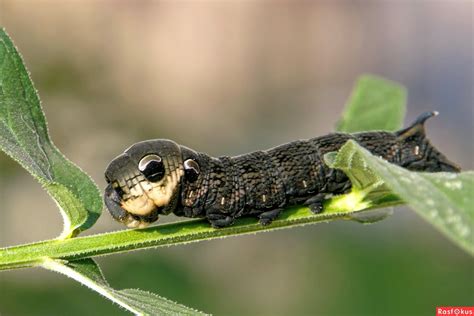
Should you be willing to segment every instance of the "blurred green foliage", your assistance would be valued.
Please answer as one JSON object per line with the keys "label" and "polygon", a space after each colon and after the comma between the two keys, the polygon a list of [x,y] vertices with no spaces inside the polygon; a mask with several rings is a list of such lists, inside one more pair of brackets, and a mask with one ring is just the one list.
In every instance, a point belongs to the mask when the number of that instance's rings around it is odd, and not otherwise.
{"label": "blurred green foliage", "polygon": [[405,117],[407,92],[405,88],[398,83],[379,77],[371,75],[366,75],[359,78],[346,105],[342,118],[338,123],[337,129],[338,131],[350,133],[371,130],[378,130],[395,131],[401,128]]}

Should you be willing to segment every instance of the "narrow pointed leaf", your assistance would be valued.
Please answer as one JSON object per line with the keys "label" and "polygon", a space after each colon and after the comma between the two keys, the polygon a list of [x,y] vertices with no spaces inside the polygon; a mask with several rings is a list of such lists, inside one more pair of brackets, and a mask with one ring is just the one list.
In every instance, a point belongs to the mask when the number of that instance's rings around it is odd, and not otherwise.
{"label": "narrow pointed leaf", "polygon": [[348,101],[342,118],[337,125],[337,131],[351,133],[356,132],[374,130],[378,130],[395,131],[402,127],[406,109],[406,89],[402,86],[395,82],[371,75],[366,75],[359,78]]}
{"label": "narrow pointed leaf", "polygon": [[[374,185],[378,178],[385,184],[376,187],[381,188],[386,187],[408,204],[422,217],[442,232],[455,243],[470,253],[474,255],[474,238],[472,230],[474,226],[474,172],[470,171],[459,173],[433,173],[413,172],[392,164],[380,158],[374,156],[368,151],[353,141],[348,141],[340,150],[336,157],[327,157],[331,167],[341,169],[352,179],[362,182],[366,180],[359,180],[366,174],[374,178]],[[365,185],[370,185],[368,181]],[[378,195],[379,199],[383,197]]]}
{"label": "narrow pointed leaf", "polygon": [[152,293],[136,289],[114,290],[105,279],[99,267],[95,261],[89,258],[89,259],[78,260],[69,262],[62,260],[45,259],[41,265],[45,268],[63,274],[79,282],[102,295],[127,310],[137,315],[205,315],[200,312],[176,303]]}
{"label": "narrow pointed leaf", "polygon": [[94,223],[100,214],[102,207],[102,202],[98,189],[88,176],[76,166],[64,157],[51,141],[48,132],[45,117],[41,108],[40,101],[29,75],[17,50],[5,31],[0,28],[0,149],[19,163],[35,177],[55,200],[60,208],[64,221],[64,228],[60,237],[68,237],[88,228]]}

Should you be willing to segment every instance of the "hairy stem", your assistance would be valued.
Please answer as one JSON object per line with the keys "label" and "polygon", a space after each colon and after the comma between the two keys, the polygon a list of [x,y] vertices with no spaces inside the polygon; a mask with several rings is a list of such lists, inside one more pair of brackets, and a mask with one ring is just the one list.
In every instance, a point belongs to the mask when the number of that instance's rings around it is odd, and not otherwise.
{"label": "hairy stem", "polygon": [[[234,225],[225,228],[213,229],[205,220],[194,220],[160,225],[138,230],[125,230],[107,233],[61,240],[56,239],[0,249],[0,270],[4,270],[36,266],[41,264],[45,258],[72,260],[142,249],[221,238],[229,236],[253,233],[303,225],[313,223],[330,221],[340,219],[351,219],[352,211],[327,211],[321,214],[312,214],[306,207],[294,207],[284,211],[278,219],[268,226],[262,226],[256,219],[250,218],[239,219]],[[384,206],[392,205],[398,201],[393,200],[386,202]]]}

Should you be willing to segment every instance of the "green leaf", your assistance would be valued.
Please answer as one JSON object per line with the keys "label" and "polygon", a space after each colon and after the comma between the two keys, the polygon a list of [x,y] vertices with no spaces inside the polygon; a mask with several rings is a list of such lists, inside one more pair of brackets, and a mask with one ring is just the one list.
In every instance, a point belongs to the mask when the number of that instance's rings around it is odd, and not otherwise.
{"label": "green leaf", "polygon": [[55,200],[60,208],[64,223],[64,228],[60,238],[69,237],[92,226],[100,215],[102,208],[102,202],[100,194],[96,186],[86,174],[62,155],[52,142],[48,133],[45,117],[42,111],[39,98],[19,53],[4,30],[0,28],[0,149],[19,163],[35,177]]}
{"label": "green leaf", "polygon": [[[364,208],[368,208],[378,204],[391,198],[394,202],[399,200],[386,185],[381,177],[368,167],[364,158],[360,152],[356,151],[348,151],[343,145],[339,152],[330,152],[324,156],[325,163],[330,167],[342,170],[350,179],[352,186],[351,195],[342,195],[335,198],[346,199],[351,196],[358,199],[363,204]],[[334,206],[339,207],[339,205]]]}
{"label": "green leaf", "polygon": [[442,232],[455,243],[470,253],[474,255],[474,242],[472,230],[474,226],[474,172],[470,171],[459,173],[433,173],[413,172],[392,164],[380,158],[376,157],[352,140],[344,145],[336,156],[332,155],[327,156],[326,160],[331,167],[343,170],[350,178],[359,190],[366,191],[373,187],[374,191],[369,192],[366,196],[373,203],[379,203],[386,198],[384,191],[390,190],[408,204],[422,217]]}
{"label": "green leaf", "polygon": [[131,312],[137,315],[205,315],[202,313],[171,301],[152,293],[136,289],[130,289],[116,290],[112,288],[105,279],[99,267],[95,261],[91,259],[86,259],[69,262],[62,260],[45,259],[41,265],[46,269],[51,270],[65,275],[81,283],[122,307]]}
{"label": "green leaf", "polygon": [[407,93],[404,87],[395,82],[371,75],[366,75],[359,78],[353,91],[346,105],[346,109],[342,118],[337,125],[337,131],[350,133],[363,131],[378,130],[395,131],[402,127],[406,109],[406,97]]}

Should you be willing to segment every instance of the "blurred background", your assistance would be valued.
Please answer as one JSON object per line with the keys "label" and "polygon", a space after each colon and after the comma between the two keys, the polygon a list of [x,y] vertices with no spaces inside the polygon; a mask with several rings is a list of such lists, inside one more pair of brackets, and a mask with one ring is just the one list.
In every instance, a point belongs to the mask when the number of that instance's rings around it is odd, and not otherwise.
{"label": "blurred background", "polygon": [[[5,27],[22,54],[42,99],[52,138],[65,155],[88,172],[102,189],[105,185],[103,171],[110,160],[134,142],[152,138],[167,138],[211,155],[233,155],[266,148],[297,139],[314,137],[332,131],[356,78],[362,73],[372,73],[403,83],[409,90],[407,122],[422,112],[437,109],[442,115],[428,123],[428,134],[434,144],[465,169],[473,169],[473,86],[473,1],[465,1],[225,1],[48,1],[0,0],[0,25]],[[474,301],[474,267],[472,259],[409,209],[401,207],[389,219],[370,226],[349,222],[336,222],[249,236],[115,255],[98,259],[109,282],[116,288],[138,288],[151,291],[194,308],[219,315],[434,315],[436,306],[472,305]],[[0,315],[126,315],[118,307],[75,282],[55,274],[37,269],[0,273]],[[0,153],[0,247],[51,238],[60,234],[62,223],[56,206],[31,176],[5,155]],[[105,212],[88,234],[124,229]]]}

